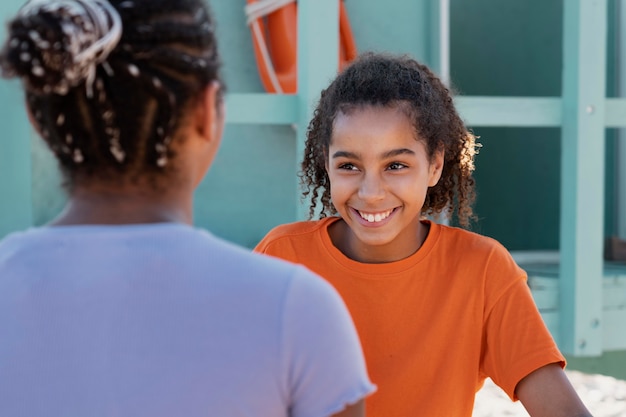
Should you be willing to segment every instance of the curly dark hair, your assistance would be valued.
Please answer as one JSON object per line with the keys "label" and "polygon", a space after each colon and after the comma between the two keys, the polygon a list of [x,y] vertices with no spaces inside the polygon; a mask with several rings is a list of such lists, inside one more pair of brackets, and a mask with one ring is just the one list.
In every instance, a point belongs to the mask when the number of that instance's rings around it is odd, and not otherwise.
{"label": "curly dark hair", "polygon": [[425,142],[430,159],[437,150],[443,149],[445,153],[442,175],[438,184],[428,190],[422,211],[426,215],[442,213],[456,217],[460,226],[468,227],[474,218],[472,207],[475,197],[473,172],[475,155],[479,146],[474,135],[465,127],[454,106],[450,91],[428,67],[405,55],[395,55],[380,53],[365,53],[360,56],[335,79],[322,93],[307,131],[304,157],[299,175],[303,190],[303,199],[310,198],[309,217],[314,218],[317,205],[321,200],[322,209],[319,215],[323,217],[337,213],[331,199],[329,178],[325,168],[329,145],[332,138],[334,121],[337,114],[357,106],[382,106],[386,107],[400,105],[411,119],[418,137]]}
{"label": "curly dark hair", "polygon": [[[204,0],[101,0],[88,2],[76,1],[28,3],[8,25],[8,37],[0,55],[0,67],[3,76],[20,78],[24,85],[26,100],[36,128],[56,157],[70,188],[78,180],[95,177],[108,179],[158,177],[172,168],[171,160],[175,157],[173,142],[179,141],[178,128],[201,90],[215,80],[220,81],[219,69],[221,65],[216,42],[214,21]],[[113,28],[117,21],[121,27],[118,40],[110,40],[110,49],[105,52],[91,52]],[[99,20],[93,18],[96,13],[103,15]]]}

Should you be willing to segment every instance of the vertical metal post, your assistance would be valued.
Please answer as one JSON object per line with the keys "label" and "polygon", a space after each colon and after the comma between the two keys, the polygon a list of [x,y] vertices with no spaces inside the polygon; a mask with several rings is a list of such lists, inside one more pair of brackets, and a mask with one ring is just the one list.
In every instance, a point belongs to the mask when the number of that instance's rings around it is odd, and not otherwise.
{"label": "vertical metal post", "polygon": [[[617,230],[618,236],[622,239],[626,239],[626,129],[623,128],[618,131],[617,139],[618,138],[616,162],[616,166],[617,214]],[[619,53],[625,51],[626,45],[626,1],[616,2],[617,14],[616,25],[617,39],[616,41],[618,54],[616,52],[617,68],[617,79],[619,97],[626,98],[626,53]]]}
{"label": "vertical metal post", "polygon": [[[296,152],[297,170],[300,171],[300,162],[303,158],[307,126],[312,117],[313,109],[322,89],[326,87],[337,73],[339,58],[339,4],[339,0],[299,0],[298,5],[298,96],[299,113],[297,128],[297,141]],[[297,219],[305,219],[308,214],[308,205],[299,203],[297,207]],[[298,190],[298,203],[301,193],[297,184]]]}
{"label": "vertical metal post", "polygon": [[440,0],[439,3],[439,50],[440,48],[439,57],[439,75],[445,85],[449,86],[451,81],[450,66],[450,0]]}
{"label": "vertical metal post", "polygon": [[[444,41],[443,36],[444,27],[442,27],[442,10],[443,4],[448,0],[441,0],[437,1],[428,1],[425,8],[428,14],[427,25],[422,32],[426,36],[427,42],[426,46],[427,56],[421,58],[424,63],[428,65],[431,70],[444,80],[442,76],[442,70],[444,63],[442,42]],[[415,57],[418,59],[421,57]]]}
{"label": "vertical metal post", "polygon": [[564,0],[563,65],[563,107],[562,146],[560,247],[561,253],[559,302],[560,306],[560,334],[561,348],[565,353],[580,356],[593,356],[602,354],[602,298],[604,207],[604,174],[605,142],[604,110],[606,82],[607,18],[607,0]]}
{"label": "vertical metal post", "polygon": [[[451,82],[450,71],[450,0],[440,0],[435,2],[431,1],[427,2],[430,16],[428,30],[423,33],[429,38],[428,49],[428,65],[439,77],[446,86],[450,86]],[[438,223],[449,225],[451,219],[446,214],[442,213],[431,217]]]}
{"label": "vertical metal post", "polygon": [[445,85],[450,85],[450,0],[440,0],[436,1],[427,1],[428,18],[428,26],[424,33],[428,40],[427,49],[428,53],[425,63],[438,75]]}

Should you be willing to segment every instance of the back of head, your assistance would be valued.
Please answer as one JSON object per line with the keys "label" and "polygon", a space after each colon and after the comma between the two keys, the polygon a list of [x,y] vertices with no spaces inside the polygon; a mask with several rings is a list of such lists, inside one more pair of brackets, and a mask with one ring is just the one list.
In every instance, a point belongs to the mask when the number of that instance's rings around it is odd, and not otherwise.
{"label": "back of head", "polygon": [[335,210],[330,200],[330,183],[325,168],[327,152],[332,136],[334,120],[338,113],[348,113],[356,109],[367,106],[398,107],[409,117],[415,129],[416,140],[423,140],[431,158],[438,149],[445,152],[445,162],[441,179],[437,185],[429,189],[423,208],[423,214],[433,214],[444,212],[453,212],[455,203],[458,222],[466,227],[473,216],[471,206],[474,199],[474,181],[472,175],[476,150],[475,138],[467,129],[456,111],[451,94],[438,77],[426,66],[407,56],[378,53],[364,53],[348,67],[323,91],[308,130],[304,160],[302,164],[302,183],[306,188],[304,195],[311,195],[310,213],[312,217],[319,196],[322,203],[322,215],[335,214]]}
{"label": "back of head", "polygon": [[200,91],[212,81],[219,79],[219,60],[212,18],[204,0],[32,0],[23,6],[16,17],[9,22],[9,35],[0,55],[0,68],[4,77],[18,77],[22,80],[33,124],[54,153],[71,184],[94,177],[114,179],[122,177],[134,178],[146,175],[159,175],[167,170],[174,155],[172,141],[182,140],[177,133],[188,109]]}

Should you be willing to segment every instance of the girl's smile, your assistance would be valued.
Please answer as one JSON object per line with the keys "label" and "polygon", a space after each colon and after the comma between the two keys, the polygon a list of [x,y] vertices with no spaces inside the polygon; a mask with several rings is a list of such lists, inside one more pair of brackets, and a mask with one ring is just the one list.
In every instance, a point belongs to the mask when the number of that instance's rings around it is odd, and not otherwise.
{"label": "girl's smile", "polygon": [[331,231],[333,242],[349,257],[364,262],[389,262],[407,257],[419,249],[427,233],[426,226],[420,223],[422,209],[428,188],[435,185],[440,177],[443,164],[443,151],[436,152],[430,159],[424,142],[418,138],[414,127],[401,103],[391,106],[368,106],[354,108],[347,112],[340,112],[336,117],[328,152],[327,171],[329,176],[332,202],[348,227],[338,226]]}
{"label": "girl's smile", "polygon": [[391,216],[395,209],[391,209],[383,212],[374,213],[370,213],[363,211],[355,210],[361,218],[363,220],[367,223],[364,224],[367,226],[377,227],[385,224],[387,219]]}

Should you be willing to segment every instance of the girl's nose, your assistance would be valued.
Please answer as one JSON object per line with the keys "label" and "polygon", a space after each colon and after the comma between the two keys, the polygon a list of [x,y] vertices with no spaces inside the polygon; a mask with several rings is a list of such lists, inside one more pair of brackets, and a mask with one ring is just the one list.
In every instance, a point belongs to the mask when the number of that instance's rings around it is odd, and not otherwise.
{"label": "girl's nose", "polygon": [[379,175],[373,174],[365,174],[360,184],[359,190],[358,194],[361,199],[365,201],[373,201],[383,199],[385,190],[383,180]]}

